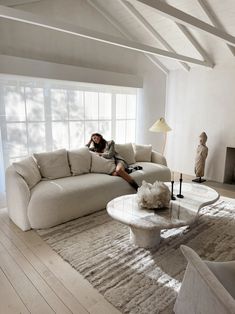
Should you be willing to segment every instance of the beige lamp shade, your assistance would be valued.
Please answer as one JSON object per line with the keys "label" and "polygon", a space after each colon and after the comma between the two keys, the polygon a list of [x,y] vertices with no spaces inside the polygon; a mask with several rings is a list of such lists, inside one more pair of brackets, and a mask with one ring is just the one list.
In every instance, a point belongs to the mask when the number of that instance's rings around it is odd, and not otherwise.
{"label": "beige lamp shade", "polygon": [[163,117],[162,117],[154,123],[150,128],[149,131],[154,132],[161,132],[165,133],[169,131],[171,131],[171,129],[168,125]]}

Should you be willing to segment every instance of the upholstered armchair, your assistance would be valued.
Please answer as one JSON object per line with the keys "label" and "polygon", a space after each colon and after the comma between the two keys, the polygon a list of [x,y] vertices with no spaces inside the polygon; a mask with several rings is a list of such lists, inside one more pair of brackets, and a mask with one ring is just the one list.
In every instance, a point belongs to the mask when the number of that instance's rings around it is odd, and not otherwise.
{"label": "upholstered armchair", "polygon": [[174,313],[179,314],[230,314],[235,313],[235,261],[227,262],[214,262],[202,261],[195,251],[186,246],[182,245],[181,250],[188,262],[184,277],[174,308]]}

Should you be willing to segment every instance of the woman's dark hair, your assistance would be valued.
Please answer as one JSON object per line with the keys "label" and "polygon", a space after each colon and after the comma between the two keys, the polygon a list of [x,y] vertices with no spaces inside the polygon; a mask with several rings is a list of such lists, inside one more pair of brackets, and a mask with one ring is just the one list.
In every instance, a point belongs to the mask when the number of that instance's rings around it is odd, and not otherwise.
{"label": "woman's dark hair", "polygon": [[[101,134],[97,133],[93,133],[91,136],[91,138],[87,145],[89,148],[92,142],[94,147],[94,148],[96,152],[101,153],[102,153],[105,147],[107,142],[103,137]],[[94,137],[92,136],[96,136],[100,137],[100,142],[98,144],[94,142],[92,138]]]}

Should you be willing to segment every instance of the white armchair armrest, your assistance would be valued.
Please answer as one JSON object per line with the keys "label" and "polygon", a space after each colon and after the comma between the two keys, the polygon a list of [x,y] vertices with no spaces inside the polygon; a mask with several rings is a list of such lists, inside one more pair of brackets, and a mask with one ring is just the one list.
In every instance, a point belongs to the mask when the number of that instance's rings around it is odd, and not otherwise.
{"label": "white armchair armrest", "polygon": [[151,161],[154,163],[161,164],[167,166],[167,162],[165,157],[161,154],[155,151],[152,151],[151,156]]}
{"label": "white armchair armrest", "polygon": [[[174,307],[174,312],[177,314],[187,313],[216,314],[235,314],[235,301],[231,294],[227,291],[223,285],[213,273],[207,265],[207,263],[201,260],[197,253],[187,246],[182,245],[181,249],[188,262],[187,268],[184,277],[179,294]],[[235,266],[232,270],[230,269],[231,277],[234,274]]]}
{"label": "white armchair armrest", "polygon": [[9,216],[15,224],[21,228],[24,231],[31,229],[27,214],[28,206],[30,198],[30,191],[28,186],[24,179],[15,171],[13,166],[11,166],[6,169],[6,196],[8,212]]}

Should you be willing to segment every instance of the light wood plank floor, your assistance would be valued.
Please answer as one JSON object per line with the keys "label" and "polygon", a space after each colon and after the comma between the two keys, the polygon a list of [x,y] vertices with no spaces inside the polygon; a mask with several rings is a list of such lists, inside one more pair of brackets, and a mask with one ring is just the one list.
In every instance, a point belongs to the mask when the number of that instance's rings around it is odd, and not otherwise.
{"label": "light wood plank floor", "polygon": [[25,232],[22,231],[8,218],[6,209],[1,209],[0,212],[0,314],[23,313],[36,313],[40,314],[55,313],[68,314],[66,313],[87,314],[89,313],[94,314],[118,314],[120,312],[104,299],[83,277],[61,258],[32,230]]}
{"label": "light wood plank floor", "polygon": [[[58,313],[65,314],[69,313],[84,314],[115,314],[121,313],[109,303],[77,272],[54,252],[33,230],[26,232],[21,231],[18,227],[13,224],[8,217],[6,209],[0,209],[0,310],[0,314],[23,313],[38,313],[42,314],[53,313]],[[208,181],[203,183],[216,189],[221,196],[229,197],[235,199],[235,185],[229,185]],[[183,177],[185,182],[191,182],[193,177],[185,175]]]}

